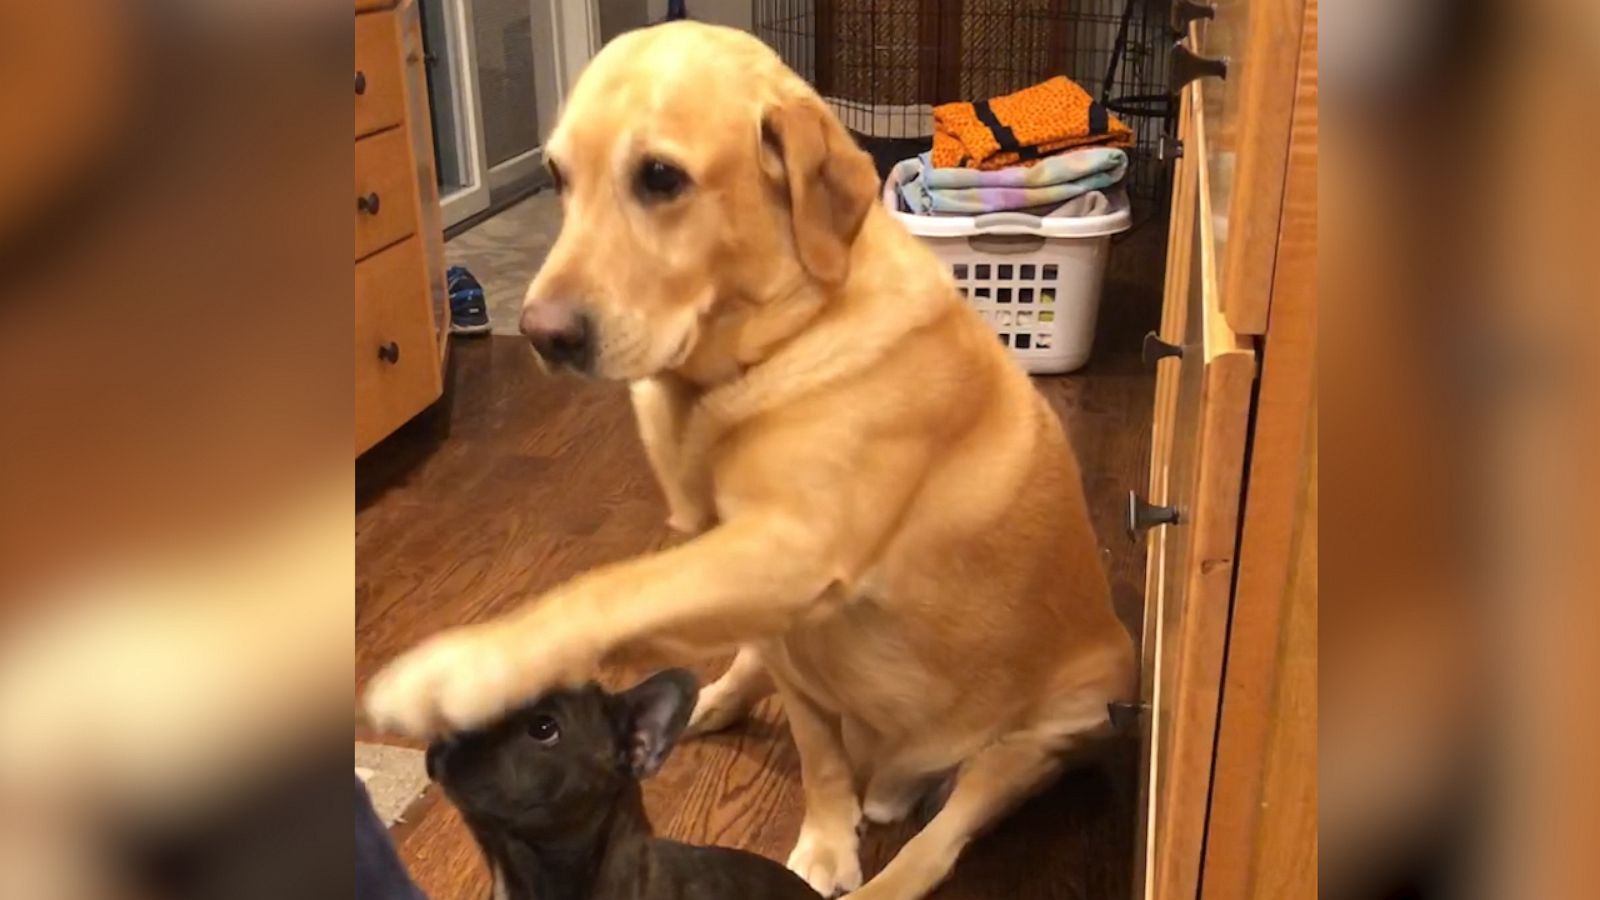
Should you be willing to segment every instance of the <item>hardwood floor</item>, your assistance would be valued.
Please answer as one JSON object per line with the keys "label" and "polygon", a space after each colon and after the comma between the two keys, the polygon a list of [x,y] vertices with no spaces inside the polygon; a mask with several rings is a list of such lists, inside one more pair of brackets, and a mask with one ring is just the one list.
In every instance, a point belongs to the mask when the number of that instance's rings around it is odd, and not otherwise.
{"label": "hardwood floor", "polygon": [[[451,384],[441,405],[379,445],[358,462],[356,673],[358,689],[385,660],[435,631],[495,615],[587,568],[667,544],[666,514],[638,442],[623,386],[541,376],[523,340],[496,336],[453,344]],[[1094,361],[1077,374],[1035,380],[1067,425],[1082,462],[1090,504],[1106,555],[1118,613],[1137,636],[1142,605],[1143,546],[1125,538],[1120,523],[1127,490],[1144,487],[1153,379],[1137,357],[1139,335],[1156,321],[1161,277],[1160,222],[1151,222],[1116,250],[1107,282]],[[1093,764],[1077,768],[969,849],[952,879],[935,895],[943,900],[1125,897],[1130,883],[1135,763],[1132,743],[1117,742]],[[798,833],[801,804],[797,757],[775,701],[768,700],[753,723],[729,734],[684,743],[645,790],[658,833],[680,840],[745,848],[782,861]],[[452,808],[431,790],[393,834],[414,877],[433,900],[488,897],[488,883],[475,848]],[[914,829],[870,829],[863,841],[863,867],[868,876],[883,866]],[[644,669],[620,667],[603,673],[602,680],[617,688],[644,674]],[[706,678],[720,671],[722,661],[710,661],[698,671]]]}

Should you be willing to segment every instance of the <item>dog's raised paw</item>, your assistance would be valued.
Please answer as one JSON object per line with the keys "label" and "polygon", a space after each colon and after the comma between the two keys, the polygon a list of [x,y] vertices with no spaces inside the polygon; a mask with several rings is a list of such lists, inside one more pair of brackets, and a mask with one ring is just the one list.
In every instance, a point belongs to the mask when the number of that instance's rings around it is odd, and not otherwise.
{"label": "dog's raised paw", "polygon": [[861,886],[863,880],[858,855],[858,839],[853,829],[845,829],[835,832],[803,826],[799,839],[787,862],[787,867],[808,883],[816,891],[824,897],[837,897],[855,890]]}
{"label": "dog's raised paw", "polygon": [[496,647],[466,630],[440,634],[398,657],[374,678],[366,691],[364,705],[369,721],[382,731],[426,738],[445,730],[462,730],[480,725],[507,709],[513,701],[514,680],[511,663]]}

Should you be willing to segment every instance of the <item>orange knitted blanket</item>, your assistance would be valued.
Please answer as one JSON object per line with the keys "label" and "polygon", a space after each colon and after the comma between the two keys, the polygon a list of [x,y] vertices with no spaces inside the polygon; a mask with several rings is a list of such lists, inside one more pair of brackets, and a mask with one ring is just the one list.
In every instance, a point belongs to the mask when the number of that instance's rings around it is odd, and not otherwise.
{"label": "orange knitted blanket", "polygon": [[1011,94],[985,101],[948,103],[935,107],[932,161],[935,167],[961,167],[992,170],[1020,164],[1026,166],[1059,150],[1088,145],[1127,147],[1134,143],[1133,131],[1079,86],[1064,76],[1058,76]]}

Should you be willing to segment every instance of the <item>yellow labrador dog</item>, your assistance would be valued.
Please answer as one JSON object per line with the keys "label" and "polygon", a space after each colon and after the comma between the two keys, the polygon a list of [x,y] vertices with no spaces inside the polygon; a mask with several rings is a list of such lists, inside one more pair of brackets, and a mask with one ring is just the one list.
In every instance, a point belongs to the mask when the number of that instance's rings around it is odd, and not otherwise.
{"label": "yellow labrador dog", "polygon": [[[528,696],[589,678],[605,654],[644,643],[682,652],[744,646],[734,667],[701,698],[698,727],[726,725],[771,683],[780,691],[801,759],[806,811],[789,865],[821,893],[910,900],[935,888],[972,837],[1057,773],[1063,751],[1107,726],[1107,702],[1132,696],[1136,672],[1130,637],[1114,616],[1073,453],[1057,419],[985,325],[964,305],[944,267],[877,203],[875,169],[817,95],[757,39],[734,30],[681,22],[632,32],[605,46],[578,82],[546,149],[566,210],[560,238],[526,295],[522,326],[546,362],[632,383],[641,434],[678,528],[697,535],[675,548],[590,571],[502,619],[441,634],[399,658],[370,685],[366,709],[378,725],[415,734],[474,725]],[[955,768],[960,772],[942,811],[863,888],[856,831],[861,820],[900,819],[933,782]]]}

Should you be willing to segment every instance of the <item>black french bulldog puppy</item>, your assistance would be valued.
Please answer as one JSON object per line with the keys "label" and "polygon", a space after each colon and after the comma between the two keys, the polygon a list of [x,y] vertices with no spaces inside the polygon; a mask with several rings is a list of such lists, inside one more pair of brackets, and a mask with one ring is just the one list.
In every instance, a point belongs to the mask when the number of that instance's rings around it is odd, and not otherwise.
{"label": "black french bulldog puppy", "polygon": [[643,807],[640,779],[656,772],[685,727],[696,696],[696,680],[685,670],[664,670],[621,694],[608,694],[597,685],[550,694],[485,728],[436,741],[427,751],[427,771],[458,807],[484,853],[495,882],[494,900],[807,900],[819,897],[805,882],[778,863],[755,854],[718,847],[696,847],[654,837]]}

